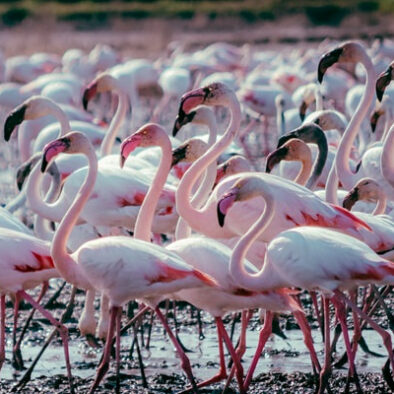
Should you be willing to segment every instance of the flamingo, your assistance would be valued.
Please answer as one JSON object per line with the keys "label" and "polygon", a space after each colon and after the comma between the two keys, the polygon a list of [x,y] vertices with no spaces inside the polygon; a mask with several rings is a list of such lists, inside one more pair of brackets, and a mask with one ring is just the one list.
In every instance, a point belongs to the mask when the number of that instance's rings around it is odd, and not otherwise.
{"label": "flamingo", "polygon": [[[228,177],[217,185],[203,208],[196,210],[190,204],[188,197],[195,182],[207,166],[219,156],[233,139],[239,127],[240,117],[240,110],[238,101],[233,92],[224,85],[216,83],[190,92],[183,96],[180,107],[179,114],[180,119],[199,105],[225,105],[230,106],[232,117],[225,133],[203,156],[193,163],[180,182],[176,194],[176,204],[179,215],[183,217],[194,230],[213,238],[230,238],[236,235],[241,235],[250,227],[255,217],[261,213],[264,203],[262,199],[257,198],[246,203],[236,204],[229,214],[228,219],[223,228],[213,221],[216,214],[216,205],[218,197],[227,189],[228,189],[239,175]],[[330,205],[324,202],[307,189],[273,175],[258,174],[270,183],[272,190],[275,191],[278,207],[275,223],[260,236],[260,240],[268,241],[283,230],[296,226],[317,224],[330,227],[353,234],[357,234],[358,228],[366,226],[363,222],[344,212],[342,208]],[[208,221],[211,226],[205,226]],[[291,206],[288,204],[291,199]]]}
{"label": "flamingo", "polygon": [[[67,371],[71,392],[74,392],[72,381],[71,369],[68,350],[68,331],[66,327],[58,321],[25,291],[31,289],[47,281],[52,278],[59,277],[59,272],[55,267],[50,254],[50,242],[42,240],[31,235],[5,228],[0,228],[0,245],[2,253],[1,265],[0,294],[0,307],[1,322],[0,345],[0,369],[5,359],[5,298],[6,294],[14,295],[16,300],[16,306],[21,298],[28,302],[55,326],[58,330],[63,342]],[[17,308],[14,317],[14,325],[16,329],[17,317]]]}
{"label": "flamingo", "polygon": [[[361,44],[354,42],[346,42],[330,52],[326,54],[321,58],[318,69],[318,78],[320,83],[326,71],[329,67],[335,63],[349,62],[353,63],[360,62],[365,68],[367,74],[366,85],[362,98],[347,127],[339,145],[336,160],[336,171],[341,182],[346,190],[351,189],[357,181],[366,175],[375,178],[376,174],[373,176],[368,172],[372,172],[375,166],[375,152],[370,149],[363,155],[358,171],[354,174],[350,169],[348,159],[352,144],[360,127],[361,123],[365,116],[373,99],[375,87],[375,72],[371,61],[364,48]],[[394,198],[394,190],[385,180],[380,174],[379,180],[382,184],[387,194],[390,199]],[[380,81],[386,81],[386,77],[378,80]],[[379,86],[383,82],[378,82]]]}
{"label": "flamingo", "polygon": [[[389,355],[391,366],[394,367],[394,359],[390,335],[378,325],[343,294],[341,290],[352,289],[357,286],[371,283],[394,284],[394,264],[378,255],[364,243],[345,234],[338,238],[338,233],[330,229],[307,226],[287,230],[279,234],[269,243],[263,266],[258,274],[250,274],[243,266],[243,259],[248,247],[267,226],[271,224],[275,214],[276,204],[276,196],[272,193],[269,183],[254,174],[242,176],[218,201],[217,210],[219,223],[223,225],[227,213],[235,201],[253,198],[257,194],[263,195],[266,202],[264,211],[256,222],[245,234],[234,249],[230,264],[230,274],[238,285],[253,291],[264,289],[274,289],[292,286],[312,291],[320,290],[325,297],[325,321],[326,345],[325,364],[321,372],[319,393],[323,393],[326,386],[330,367],[330,353],[328,300],[332,301],[337,311],[337,315],[341,323],[350,364],[350,374],[355,377],[354,357],[347,331],[344,304],[350,306],[354,313],[365,319],[381,336]],[[248,387],[261,351],[259,346],[244,383],[244,390]],[[332,263],[327,266],[327,260]]]}
{"label": "flamingo", "polygon": [[[89,392],[93,394],[108,369],[113,334],[116,326],[117,340],[117,364],[119,369],[120,323],[122,305],[131,299],[142,298],[147,305],[152,305],[181,354],[183,367],[193,387],[196,387],[188,360],[180,348],[160,311],[156,306],[163,296],[186,287],[198,287],[208,283],[214,287],[217,283],[207,275],[192,268],[175,254],[149,242],[118,236],[108,237],[87,242],[72,254],[67,253],[66,244],[73,227],[76,223],[84,205],[94,189],[98,168],[96,155],[92,146],[82,133],[72,132],[48,144],[44,151],[41,170],[45,170],[49,161],[53,160],[59,153],[82,153],[86,155],[89,163],[89,170],[79,191],[56,231],[51,248],[51,255],[58,270],[65,279],[81,289],[96,290],[105,295],[110,300],[110,324],[102,361],[98,369],[95,381]],[[151,189],[151,195],[155,192],[156,199],[163,184],[163,170],[157,174]],[[147,128],[158,127],[154,125],[143,127],[134,134],[134,145],[143,144],[144,135],[148,134]],[[162,168],[171,167],[171,157],[163,156]],[[144,210],[142,217],[152,221],[153,212]],[[144,231],[150,233],[150,226],[145,223]],[[145,201],[151,201],[150,196]]]}

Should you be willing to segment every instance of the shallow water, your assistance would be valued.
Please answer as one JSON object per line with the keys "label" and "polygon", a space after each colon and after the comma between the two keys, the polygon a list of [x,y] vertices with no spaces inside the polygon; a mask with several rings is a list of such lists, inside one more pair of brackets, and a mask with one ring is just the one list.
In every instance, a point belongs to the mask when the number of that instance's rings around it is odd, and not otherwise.
{"label": "shallow water", "polygon": [[[286,330],[287,340],[272,335],[266,346],[257,368],[255,375],[264,372],[280,372],[289,373],[297,371],[302,372],[311,372],[311,365],[309,355],[304,345],[301,330]],[[213,324],[204,325],[205,339],[199,341],[196,327],[183,327],[180,332],[180,337],[185,346],[193,351],[188,353],[196,378],[203,379],[212,376],[218,368],[218,353],[216,331]],[[174,372],[181,373],[179,362],[173,346],[156,322],[152,335],[150,350],[143,349],[142,353],[147,375],[162,373],[170,374]],[[102,348],[94,349],[89,346],[83,338],[77,338],[70,341],[70,356],[73,369],[73,375],[83,378],[89,378],[93,377],[101,355]],[[58,341],[46,350],[43,357],[37,365],[32,377],[51,376],[58,374],[66,374],[62,348]],[[359,348],[356,359],[358,373],[371,372],[380,372],[385,359],[367,355]],[[243,360],[244,369],[248,368],[253,356],[258,340],[258,328],[253,329],[249,326],[247,336],[247,350]],[[385,355],[386,351],[383,346],[381,339],[373,330],[364,330],[363,334],[371,350]],[[41,348],[29,340],[23,346],[22,352],[27,367]],[[137,362],[123,363],[121,368],[123,373],[134,375],[140,375]],[[3,366],[1,377],[8,380],[18,379],[9,361]],[[323,346],[319,332],[314,329],[313,336],[319,359],[323,363]],[[122,360],[126,360],[132,339],[131,335],[126,335],[121,338],[122,352]],[[341,355],[344,350],[344,343],[340,340],[337,347],[337,354]],[[11,344],[8,340],[6,353],[7,360],[11,360]],[[134,351],[134,360],[138,359]]]}

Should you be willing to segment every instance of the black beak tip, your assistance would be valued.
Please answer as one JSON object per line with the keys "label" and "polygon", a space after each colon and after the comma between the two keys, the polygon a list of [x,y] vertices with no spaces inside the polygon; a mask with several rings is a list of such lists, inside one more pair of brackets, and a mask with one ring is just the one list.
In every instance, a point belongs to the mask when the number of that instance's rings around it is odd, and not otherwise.
{"label": "black beak tip", "polygon": [[46,170],[48,165],[48,162],[45,157],[43,157],[41,165],[41,171],[43,174]]}
{"label": "black beak tip", "polygon": [[383,97],[384,91],[379,89],[376,89],[376,95],[379,102],[381,102]]}
{"label": "black beak tip", "polygon": [[219,226],[222,227],[224,226],[225,219],[225,215],[220,211],[220,207],[218,205],[217,210],[217,214]]}

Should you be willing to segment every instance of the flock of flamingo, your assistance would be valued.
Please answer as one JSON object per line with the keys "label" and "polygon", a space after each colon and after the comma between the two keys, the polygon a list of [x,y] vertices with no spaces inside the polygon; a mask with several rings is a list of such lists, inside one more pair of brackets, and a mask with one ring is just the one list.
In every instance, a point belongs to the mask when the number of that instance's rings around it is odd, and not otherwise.
{"label": "flock of flamingo", "polygon": [[[129,324],[137,324],[147,310],[152,310],[163,325],[178,352],[182,368],[191,384],[184,392],[198,392],[199,388],[227,379],[226,388],[235,376],[240,393],[247,392],[277,313],[293,314],[304,336],[319,393],[330,392],[333,312],[341,330],[336,331],[334,341],[343,336],[349,368],[347,390],[352,381],[362,393],[354,362],[364,326],[368,325],[380,335],[388,355],[382,371],[389,390],[394,390],[394,358],[391,332],[393,326],[391,290],[394,283],[394,87],[394,42],[384,41],[367,49],[362,43],[352,41],[339,44],[324,42],[318,48],[284,53],[216,43],[190,54],[179,47],[156,61],[144,59],[124,59],[109,47],[99,45],[88,54],[74,48],[60,57],[43,53],[2,60],[1,74],[6,82],[0,85],[0,105],[7,114],[4,120],[4,144],[11,158],[21,160],[16,176],[19,193],[0,210],[0,321],[0,369],[5,361],[6,295],[14,301],[13,366],[20,369],[23,363],[17,331],[19,301],[23,298],[52,323],[62,339],[70,391],[74,393],[67,327],[42,306],[41,301],[52,278],[61,278],[87,294],[78,326],[82,335],[105,339],[105,347],[90,394],[96,390],[108,370],[114,342],[118,393],[123,305],[137,299],[141,309]],[[220,371],[204,382],[195,381],[189,359],[158,305],[164,299],[183,300],[212,315],[217,326]],[[316,353],[309,324],[299,298],[301,291],[309,293],[324,339],[324,359]],[[252,362],[245,373],[242,358],[246,348],[248,323],[255,309],[262,309],[262,326]],[[233,345],[221,317],[234,311],[242,311],[242,328],[237,346]],[[389,331],[376,323],[373,314],[378,307],[387,313]],[[100,319],[96,322],[94,305],[96,296],[100,296]],[[38,300],[27,292],[42,285]],[[224,344],[232,360],[232,368],[226,366]],[[351,312],[354,329],[351,339],[347,324]]]}

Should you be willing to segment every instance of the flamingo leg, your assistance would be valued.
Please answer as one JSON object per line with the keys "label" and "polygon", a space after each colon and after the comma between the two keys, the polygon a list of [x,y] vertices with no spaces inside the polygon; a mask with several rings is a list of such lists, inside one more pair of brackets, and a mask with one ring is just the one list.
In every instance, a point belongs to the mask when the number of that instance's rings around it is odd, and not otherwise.
{"label": "flamingo leg", "polygon": [[[16,391],[22,389],[29,381],[36,365],[44,352],[51,342],[59,330],[56,327],[47,338],[43,346],[32,363],[18,383],[12,388],[12,391]],[[60,320],[61,323],[64,323],[69,317],[72,313],[76,292],[77,290],[75,286],[73,286],[72,289],[69,302],[66,308],[62,314]]]}
{"label": "flamingo leg", "polygon": [[354,378],[358,392],[362,392],[358,378],[355,366],[354,359],[354,355],[350,341],[349,335],[346,322],[346,308],[343,302],[338,300],[332,296],[331,301],[335,307],[339,321],[341,325],[344,340],[347,354],[348,354],[349,368],[349,374],[346,386],[345,392],[348,392],[349,388],[349,382],[350,382],[349,378],[352,377]]}
{"label": "flamingo leg", "polygon": [[117,317],[119,313],[118,311],[122,308],[118,306],[112,306],[110,309],[110,323],[105,346],[101,362],[97,370],[96,377],[94,382],[89,391],[89,394],[93,394],[95,390],[96,390],[102,379],[108,371],[111,354],[111,348],[112,350],[114,332],[116,323]]}
{"label": "flamingo leg", "polygon": [[320,373],[320,380],[318,394],[323,394],[325,390],[328,385],[328,380],[331,374],[331,354],[330,349],[331,351],[330,340],[330,316],[329,303],[329,299],[323,296],[322,299],[323,303],[324,317],[324,334],[325,342],[324,340],[325,348],[325,358],[324,365]]}
{"label": "flamingo leg", "polygon": [[[220,368],[218,373],[212,377],[204,381],[197,384],[197,387],[200,388],[219,382],[227,377],[225,358],[224,354],[223,339],[221,331],[217,325],[218,344],[219,350],[219,352]],[[192,387],[189,386],[187,389],[177,394],[185,394],[191,391]]]}
{"label": "flamingo leg", "polygon": [[322,320],[322,316],[320,312],[318,304],[317,295],[315,291],[311,291],[310,294],[315,311],[317,320],[319,327],[323,340],[324,342],[324,323]]}
{"label": "flamingo leg", "polygon": [[309,351],[312,363],[312,366],[315,374],[321,372],[321,367],[314,347],[313,340],[310,327],[305,316],[303,312],[295,311],[293,314],[295,318],[303,333],[304,338],[304,342]]}
{"label": "flamingo leg", "polygon": [[70,387],[70,393],[74,394],[73,382],[72,381],[71,367],[69,355],[68,338],[68,329],[60,322],[53,317],[52,314],[47,311],[28,294],[23,290],[19,291],[18,290],[18,294],[35,308],[46,318],[57,328],[62,339],[64,350],[67,373],[68,378]]}
{"label": "flamingo leg", "polygon": [[[391,367],[394,371],[394,358],[391,337],[389,333],[382,328],[375,322],[363,311],[359,308],[350,300],[341,293],[339,291],[335,291],[335,296],[344,302],[353,310],[360,316],[382,337],[384,345],[388,351]],[[392,384],[392,379],[386,379],[387,383],[391,386]],[[387,370],[387,366],[385,364],[384,376],[388,374]],[[390,387],[393,391],[394,387]]]}
{"label": "flamingo leg", "polygon": [[135,325],[133,325],[133,328],[135,343],[140,368],[142,381],[142,384],[144,388],[148,388],[148,386],[145,373],[144,366],[141,353],[139,344],[138,340],[138,336],[137,329]]}
{"label": "flamingo leg", "polygon": [[16,336],[18,323],[19,308],[20,302],[20,296],[18,291],[17,293],[15,293],[14,307],[13,326],[13,332],[12,337],[13,345],[12,362],[12,366],[17,370],[22,370],[23,368],[23,361],[21,353],[17,346],[17,340]]}
{"label": "flamingo leg", "polygon": [[264,325],[260,331],[259,338],[258,347],[257,345],[256,351],[249,369],[244,382],[244,391],[246,392],[249,386],[253,376],[254,371],[256,367],[261,354],[268,339],[272,331],[273,312],[266,311]]}
{"label": "flamingo leg", "polygon": [[5,296],[3,293],[0,298],[0,371],[2,367],[5,360],[5,330],[6,310]]}
{"label": "flamingo leg", "polygon": [[241,394],[246,392],[243,388],[243,369],[240,360],[237,355],[225,328],[222,321],[221,317],[215,317],[215,320],[219,330],[220,330],[224,341],[229,352],[233,360],[236,370],[236,375],[240,391]]}
{"label": "flamingo leg", "polygon": [[[250,320],[253,315],[253,311],[251,309],[250,311],[244,310],[243,312],[242,310],[241,327],[241,332],[240,336],[239,343],[236,350],[237,357],[238,357],[240,361],[246,350],[246,334],[247,326]],[[233,365],[231,369],[230,373],[228,377],[224,388],[223,391],[226,391],[234,375],[235,371],[235,366]]]}
{"label": "flamingo leg", "polygon": [[121,322],[122,310],[120,307],[117,312],[116,319],[116,394],[120,394],[120,338]]}
{"label": "flamingo leg", "polygon": [[181,361],[181,367],[185,372],[192,386],[194,392],[198,393],[198,389],[193,376],[189,359],[186,355],[176,338],[168,324],[165,318],[157,306],[155,309],[155,311],[158,317],[162,323],[164,327],[175,347],[180,357]]}
{"label": "flamingo leg", "polygon": [[[20,335],[14,346],[13,351],[13,366],[18,370],[22,370],[24,367],[23,360],[20,348],[24,337],[30,324],[30,323],[34,316],[36,310],[37,309],[33,308],[30,313],[23,327]],[[46,293],[49,287],[49,284],[46,280],[42,285],[41,291],[38,297],[36,302],[39,304]],[[14,318],[15,320],[15,315]]]}

